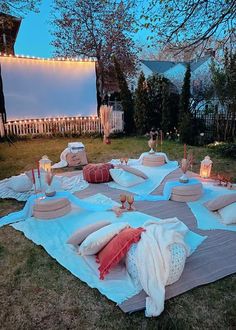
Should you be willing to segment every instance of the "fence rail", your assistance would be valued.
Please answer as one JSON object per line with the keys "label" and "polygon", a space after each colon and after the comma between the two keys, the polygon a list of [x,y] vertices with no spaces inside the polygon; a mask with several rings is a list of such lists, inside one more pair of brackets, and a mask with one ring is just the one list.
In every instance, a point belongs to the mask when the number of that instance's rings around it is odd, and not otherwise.
{"label": "fence rail", "polygon": [[[57,133],[74,133],[78,134],[93,133],[101,133],[103,130],[99,117],[95,116],[90,116],[88,117],[80,117],[46,118],[9,121],[5,124],[5,129],[6,135],[15,135],[19,136],[30,135],[37,135],[44,134],[49,135]],[[124,127],[123,120],[123,111],[113,111],[111,121],[111,133],[122,132]]]}

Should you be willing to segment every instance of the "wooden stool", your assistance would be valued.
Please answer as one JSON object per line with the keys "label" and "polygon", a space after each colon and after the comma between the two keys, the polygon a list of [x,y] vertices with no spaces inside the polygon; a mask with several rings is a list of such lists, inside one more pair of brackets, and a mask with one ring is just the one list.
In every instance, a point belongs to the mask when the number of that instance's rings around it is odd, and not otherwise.
{"label": "wooden stool", "polygon": [[165,164],[165,157],[162,155],[151,154],[143,156],[142,163],[143,166],[147,166],[152,167],[161,166]]}
{"label": "wooden stool", "polygon": [[173,201],[182,202],[189,202],[198,200],[201,197],[202,193],[202,185],[200,182],[196,184],[188,184],[188,183],[178,186],[172,188],[172,191],[170,199]]}
{"label": "wooden stool", "polygon": [[68,199],[64,198],[52,198],[54,199],[49,198],[41,199],[40,198],[35,200],[35,203],[33,207],[33,217],[40,219],[47,220],[56,218],[61,217],[65,215],[71,211],[71,205]]}

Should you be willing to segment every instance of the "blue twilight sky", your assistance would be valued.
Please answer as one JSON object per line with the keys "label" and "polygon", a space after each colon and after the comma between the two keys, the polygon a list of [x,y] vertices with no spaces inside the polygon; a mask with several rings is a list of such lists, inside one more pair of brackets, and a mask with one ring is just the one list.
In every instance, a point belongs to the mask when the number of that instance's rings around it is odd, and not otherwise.
{"label": "blue twilight sky", "polygon": [[[42,4],[39,9],[40,9],[40,13],[31,13],[27,14],[25,18],[23,18],[15,46],[15,53],[21,55],[27,55],[41,57],[53,57],[53,46],[50,45],[52,38],[49,31],[52,28],[49,23],[51,6],[54,0],[42,0]],[[136,39],[138,42],[145,43],[145,31],[140,32]]]}
{"label": "blue twilight sky", "polygon": [[42,0],[42,4],[40,8],[40,13],[29,13],[22,21],[17,39],[15,46],[15,53],[19,54],[42,57],[51,57],[53,52],[53,47],[49,44],[52,39],[49,31],[51,27],[50,26],[49,21],[50,7],[53,0]]}

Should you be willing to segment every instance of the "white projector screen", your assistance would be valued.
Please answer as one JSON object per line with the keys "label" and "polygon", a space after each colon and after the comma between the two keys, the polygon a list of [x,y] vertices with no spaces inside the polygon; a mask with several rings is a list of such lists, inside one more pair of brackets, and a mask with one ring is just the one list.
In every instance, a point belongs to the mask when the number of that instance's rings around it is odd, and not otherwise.
{"label": "white projector screen", "polygon": [[95,62],[85,61],[59,61],[10,57],[0,57],[0,61],[2,70],[3,90],[5,98],[5,103],[7,116],[7,120],[28,119],[69,116],[88,116],[97,114],[96,83],[95,66]]}

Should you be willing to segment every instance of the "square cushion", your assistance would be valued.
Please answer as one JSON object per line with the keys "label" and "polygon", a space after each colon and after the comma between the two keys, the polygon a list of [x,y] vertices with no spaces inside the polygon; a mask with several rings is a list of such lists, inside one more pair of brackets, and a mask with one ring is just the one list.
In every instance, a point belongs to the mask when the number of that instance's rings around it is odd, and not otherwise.
{"label": "square cushion", "polygon": [[236,224],[236,201],[235,203],[231,203],[231,204],[224,207],[219,210],[218,211],[219,214],[221,218],[221,222],[224,224],[228,225],[232,224]]}
{"label": "square cushion", "polygon": [[115,169],[110,169],[110,174],[114,181],[118,184],[125,187],[129,187],[145,182],[145,179],[132,173],[125,171],[122,169],[117,168]]}
{"label": "square cushion", "polygon": [[78,251],[80,255],[93,255],[99,252],[110,240],[122,230],[125,228],[129,227],[129,223],[119,222],[118,223],[114,223],[106,226],[96,231],[91,234],[84,240],[80,246]]}
{"label": "square cushion", "polygon": [[138,228],[128,228],[124,229],[117,235],[98,253],[97,258],[97,262],[100,263],[99,269],[100,273],[100,279],[103,280],[105,275],[109,273],[109,270],[121,261],[121,260],[126,254],[133,243],[137,243],[140,240],[142,231],[146,231],[140,227]]}
{"label": "square cushion", "polygon": [[225,207],[226,206],[235,202],[236,202],[236,193],[231,193],[233,194],[230,194],[219,196],[216,198],[212,200],[208,201],[205,203],[203,204],[211,211],[216,211],[220,209]]}
{"label": "square cushion", "polygon": [[68,239],[67,243],[76,246],[80,245],[90,234],[98,230],[103,227],[108,226],[106,225],[112,224],[108,221],[99,221],[101,222],[93,223],[91,224],[78,229],[78,230],[74,232],[70,238]]}
{"label": "square cushion", "polygon": [[88,163],[86,154],[87,153],[83,150],[76,153],[71,152],[66,155],[66,160],[68,164],[69,167],[77,166],[82,165],[87,165]]}
{"label": "square cushion", "polygon": [[129,172],[144,179],[148,179],[148,176],[146,174],[139,170],[135,168],[131,167],[127,165],[119,165],[116,167],[125,170],[123,171]]}

